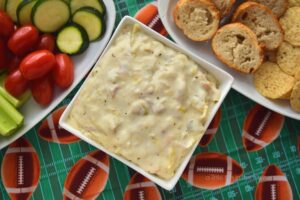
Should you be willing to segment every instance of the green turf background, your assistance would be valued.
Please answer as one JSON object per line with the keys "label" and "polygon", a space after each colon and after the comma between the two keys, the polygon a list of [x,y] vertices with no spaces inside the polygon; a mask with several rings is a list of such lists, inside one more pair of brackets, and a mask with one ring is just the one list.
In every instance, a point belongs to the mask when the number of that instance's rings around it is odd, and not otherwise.
{"label": "green turf background", "polygon": [[[297,137],[300,133],[300,122],[292,119],[286,118],[284,126],[280,136],[270,145],[260,151],[252,153],[247,153],[243,147],[241,137],[241,131],[244,119],[248,111],[255,103],[243,96],[232,90],[227,97],[222,106],[223,113],[220,128],[216,136],[207,148],[198,148],[195,153],[209,151],[221,152],[229,155],[240,163],[244,169],[244,175],[234,184],[225,188],[213,191],[194,188],[181,179],[174,189],[170,192],[159,188],[162,195],[163,199],[209,199],[213,200],[218,199],[243,199],[247,200],[254,199],[253,197],[258,180],[264,168],[271,163],[275,163],[285,172],[292,187],[294,198],[296,200],[300,200],[300,157],[297,151]],[[62,199],[62,191],[66,175],[72,166],[82,157],[95,148],[82,141],[68,145],[61,145],[47,142],[39,138],[36,131],[39,124],[25,135],[36,149],[40,158],[41,168],[41,175],[39,184],[31,199],[39,200],[44,199]],[[116,160],[111,158],[109,179],[104,191],[97,199],[109,200],[113,199],[120,200],[122,199],[125,188],[131,177],[135,172]],[[117,12],[116,26],[124,15],[134,15],[139,9],[152,0],[115,0]],[[0,180],[0,199],[9,199],[9,198]],[[78,90],[78,86],[61,104],[62,105],[67,104]],[[0,152],[0,164],[6,150],[5,149]]]}

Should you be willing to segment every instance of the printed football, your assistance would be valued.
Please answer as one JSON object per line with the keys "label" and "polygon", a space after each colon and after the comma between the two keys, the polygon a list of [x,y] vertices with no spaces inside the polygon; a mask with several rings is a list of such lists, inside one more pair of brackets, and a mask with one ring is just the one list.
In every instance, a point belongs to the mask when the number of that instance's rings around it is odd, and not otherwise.
{"label": "printed football", "polygon": [[74,135],[65,130],[59,126],[59,120],[62,114],[66,108],[68,106],[64,106],[62,107],[61,107],[56,110],[45,119],[40,126],[38,131],[38,135],[43,139],[47,141],[52,142],[64,144],[67,144],[79,141],[80,139]]}
{"label": "printed football", "polygon": [[63,200],[84,199],[94,199],[99,196],[105,187],[108,179],[109,173],[109,159],[108,155],[101,151],[97,150],[90,153],[81,159],[72,167],[67,176],[64,184],[63,195]]}
{"label": "printed football", "polygon": [[238,180],[241,176],[243,174],[243,170],[239,163],[230,157],[226,155],[214,152],[207,152],[205,153],[200,153],[192,157],[190,161],[182,174],[182,178],[195,187],[200,188],[212,190],[221,188],[232,184]]}
{"label": "printed football", "polygon": [[140,174],[138,173],[136,173],[131,179],[126,188],[125,191],[124,195],[123,200],[162,200],[161,195],[156,185],[148,179]]}
{"label": "printed football", "polygon": [[205,132],[203,136],[200,141],[199,146],[202,147],[206,147],[213,139],[218,130],[220,124],[222,113],[221,108],[219,108],[219,109],[211,122],[208,128]]}
{"label": "printed football", "polygon": [[251,152],[253,151],[257,151],[263,148],[274,141],[279,135],[282,129],[284,122],[285,118],[281,115],[270,110],[262,106],[257,104],[257,105],[253,107],[247,115],[243,127],[243,131],[242,136],[243,144],[246,150]]}
{"label": "printed football", "polygon": [[285,175],[276,165],[269,165],[264,171],[261,176],[259,180],[259,182],[256,188],[255,196],[255,200],[275,200],[273,199],[280,200],[292,200],[293,196],[291,188],[286,176]]}
{"label": "printed football", "polygon": [[157,32],[165,36],[168,35],[168,34],[160,18],[158,11],[157,2],[155,1],[148,4],[144,7],[142,8],[136,13],[135,18],[139,21],[146,25]]}
{"label": "printed football", "polygon": [[12,200],[30,199],[38,184],[40,175],[40,162],[37,153],[33,146],[25,138],[21,138],[11,144],[6,151],[6,152],[2,161],[1,172],[2,181],[7,192]]}

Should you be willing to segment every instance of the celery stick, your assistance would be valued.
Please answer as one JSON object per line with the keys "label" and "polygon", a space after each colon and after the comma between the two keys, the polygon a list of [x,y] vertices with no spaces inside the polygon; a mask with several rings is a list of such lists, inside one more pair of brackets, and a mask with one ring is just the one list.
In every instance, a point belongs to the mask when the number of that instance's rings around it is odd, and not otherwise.
{"label": "celery stick", "polygon": [[1,94],[0,97],[0,107],[14,122],[19,126],[21,126],[23,124],[24,118],[10,103],[5,100],[5,99]]}
{"label": "celery stick", "polygon": [[15,107],[19,107],[18,106],[20,103],[20,101],[10,94],[2,87],[0,85],[0,95],[1,95],[10,103]]}
{"label": "celery stick", "polygon": [[30,99],[31,95],[31,94],[30,90],[28,90],[18,98],[19,102],[19,105],[18,103],[17,108],[21,107],[22,106]]}
{"label": "celery stick", "polygon": [[16,123],[12,120],[11,119],[4,110],[0,107],[0,135],[5,136],[7,136],[11,134],[16,131],[18,127]]}
{"label": "celery stick", "polygon": [[3,74],[0,73],[0,86],[3,86],[4,85],[4,81],[7,76],[5,73]]}

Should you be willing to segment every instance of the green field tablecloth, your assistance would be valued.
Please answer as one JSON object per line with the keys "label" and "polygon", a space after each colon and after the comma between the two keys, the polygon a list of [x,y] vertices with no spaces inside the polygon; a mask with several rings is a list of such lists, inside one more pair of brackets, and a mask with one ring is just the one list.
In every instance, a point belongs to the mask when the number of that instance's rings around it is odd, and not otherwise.
{"label": "green field tablecloth", "polygon": [[[198,147],[195,153],[210,151],[211,152],[220,152],[228,155],[239,162],[244,169],[244,175],[234,184],[224,188],[213,191],[195,188],[182,179],[179,182],[173,190],[169,191],[159,188],[163,199],[227,199],[247,200],[254,199],[254,192],[260,176],[262,172],[269,164],[273,163],[280,167],[287,177],[293,190],[293,195],[295,200],[300,200],[300,157],[297,150],[297,138],[300,133],[300,122],[286,117],[284,126],[280,135],[274,142],[262,150],[255,152],[246,152],[243,146],[241,137],[243,124],[246,114],[256,103],[239,94],[232,89],[222,106],[222,118],[220,128],[212,142],[205,148]],[[38,200],[44,199],[48,200],[57,199],[62,199],[62,192],[66,175],[79,158],[96,149],[92,146],[82,141],[67,145],[61,145],[54,143],[50,143],[43,140],[37,135],[38,124],[35,128],[31,129],[25,136],[36,149],[40,160],[41,168],[41,174],[39,184],[31,199]],[[109,179],[106,185],[105,189],[97,199],[106,200],[121,200],[125,189],[131,177],[135,172],[116,160],[110,157],[110,168]],[[133,16],[142,7],[152,0],[115,0],[117,12],[116,22],[115,26],[117,26],[122,17],[126,15]],[[0,180],[0,199],[9,199],[2,182]],[[67,104],[75,94],[79,86],[59,105]],[[0,162],[1,164],[6,148],[0,152]]]}

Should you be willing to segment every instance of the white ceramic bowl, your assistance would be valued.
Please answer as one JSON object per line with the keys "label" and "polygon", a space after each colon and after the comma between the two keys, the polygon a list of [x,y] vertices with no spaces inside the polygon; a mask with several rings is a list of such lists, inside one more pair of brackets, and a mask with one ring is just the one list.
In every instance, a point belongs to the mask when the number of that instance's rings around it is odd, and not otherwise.
{"label": "white ceramic bowl", "polygon": [[[237,91],[245,96],[262,105],[272,110],[281,114],[295,119],[300,120],[300,114],[292,110],[290,106],[289,101],[285,100],[271,100],[260,95],[255,88],[253,84],[252,75],[247,75],[243,74],[231,69],[217,59],[211,49],[210,41],[206,42],[196,42],[189,39],[185,36],[182,32],[175,24],[173,18],[173,11],[176,4],[178,0],[158,0],[158,8],[160,17],[167,31],[174,41],[184,48],[188,49],[195,54],[200,57],[204,58],[208,61],[216,65],[222,69],[226,71],[234,77],[234,82],[232,87]],[[237,0],[237,4],[241,3],[241,0]]]}
{"label": "white ceramic bowl", "polygon": [[94,65],[97,60],[104,49],[106,45],[110,38],[114,28],[116,13],[115,6],[113,0],[103,0],[107,10],[106,32],[102,38],[103,39],[91,43],[89,47],[83,54],[71,57],[74,63],[75,72],[74,70],[74,81],[71,87],[66,90],[62,91],[56,90],[54,99],[50,105],[46,107],[42,107],[37,104],[32,98],[22,107],[21,112],[24,116],[25,119],[24,124],[21,129],[20,129],[9,137],[0,137],[0,150],[22,136],[33,127],[49,113],[67,96],[84,77]]}
{"label": "white ceramic bowl", "polygon": [[[212,111],[209,115],[208,119],[205,125],[206,129],[214,116],[230,89],[233,81],[233,78],[227,73],[223,71],[219,68],[209,63],[203,59],[196,56],[185,49],[177,45],[154,31],[148,27],[139,22],[135,19],[126,15],[122,20],[116,30],[109,43],[104,51],[104,53],[108,50],[118,35],[120,30],[125,26],[129,24],[139,24],[144,32],[145,32],[155,39],[159,41],[167,46],[176,50],[183,53],[188,56],[210,73],[216,77],[220,84],[221,98],[213,108]],[[84,135],[79,131],[75,129],[66,122],[66,120],[73,105],[74,100],[76,99],[79,93],[78,92],[63,114],[60,120],[60,126],[65,129],[89,143],[99,149],[105,152],[111,156],[117,159],[138,172],[151,180],[167,190],[171,190],[175,186],[191,157],[193,153],[199,142],[196,143],[177,170],[173,178],[169,180],[165,180],[151,174],[142,169],[138,166],[133,163],[128,161],[122,157],[107,150],[104,147],[90,139]],[[101,60],[102,55],[98,61]]]}

